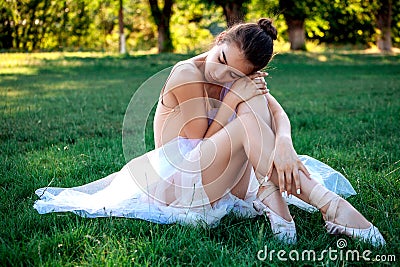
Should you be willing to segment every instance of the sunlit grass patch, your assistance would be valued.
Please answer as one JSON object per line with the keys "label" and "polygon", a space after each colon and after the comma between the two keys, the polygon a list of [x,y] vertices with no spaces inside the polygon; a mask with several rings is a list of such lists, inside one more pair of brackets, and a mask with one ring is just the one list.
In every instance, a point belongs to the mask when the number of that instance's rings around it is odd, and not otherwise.
{"label": "sunlit grass patch", "polygon": [[[186,55],[114,55],[98,53],[41,53],[37,54],[0,54],[0,216],[0,262],[4,265],[84,265],[88,266],[109,265],[185,265],[206,266],[261,265],[256,253],[266,245],[269,249],[300,250],[313,249],[320,251],[329,247],[336,249],[337,237],[326,235],[320,213],[309,214],[294,207],[289,207],[295,216],[299,237],[298,245],[285,246],[273,240],[269,224],[263,217],[244,219],[231,215],[224,218],[219,226],[213,229],[175,225],[159,225],[139,220],[116,218],[85,219],[69,213],[38,215],[32,206],[37,197],[33,194],[36,188],[48,186],[76,186],[96,180],[120,169],[125,163],[122,146],[122,125],[126,109],[134,93],[144,81],[157,72],[189,56]],[[399,258],[400,200],[400,56],[326,51],[322,53],[278,53],[269,66],[268,86],[291,118],[294,145],[299,154],[307,154],[327,163],[347,176],[358,194],[349,198],[350,202],[380,229],[388,243],[386,248],[373,250],[370,246],[347,238],[349,249],[372,250],[373,254],[396,254]],[[365,262],[330,261],[327,257],[323,264],[364,266]],[[149,149],[153,146],[150,122],[144,137]],[[288,263],[275,260],[272,265],[285,267]],[[294,262],[303,266],[320,264],[313,262]],[[142,141],[143,136],[138,136],[138,143]]]}

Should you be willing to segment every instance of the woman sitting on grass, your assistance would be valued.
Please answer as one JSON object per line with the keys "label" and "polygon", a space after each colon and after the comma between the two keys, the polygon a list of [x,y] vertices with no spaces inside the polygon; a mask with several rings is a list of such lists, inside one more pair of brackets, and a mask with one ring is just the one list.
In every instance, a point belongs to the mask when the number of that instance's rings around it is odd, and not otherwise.
{"label": "woman sitting on grass", "polygon": [[[39,213],[71,211],[85,217],[115,216],[139,218],[159,223],[182,223],[216,225],[224,215],[232,211],[245,216],[267,214],[271,224],[273,234],[280,240],[287,243],[296,243],[296,228],[285,201],[300,199],[320,210],[326,222],[326,230],[332,234],[344,234],[378,246],[386,244],[377,228],[368,221],[348,202],[324,186],[333,179],[340,179],[335,187],[337,193],[353,190],[346,179],[326,165],[309,157],[298,157],[291,141],[289,120],[280,105],[269,92],[264,79],[266,73],[260,72],[269,62],[273,54],[273,42],[278,34],[269,19],[261,19],[256,23],[239,24],[219,35],[213,48],[207,52],[176,64],[172,70],[161,92],[154,120],[154,134],[156,149],[130,161],[121,170],[93,183],[73,188],[40,188],[36,193],[42,198],[34,204]],[[313,177],[322,177],[318,181]]]}

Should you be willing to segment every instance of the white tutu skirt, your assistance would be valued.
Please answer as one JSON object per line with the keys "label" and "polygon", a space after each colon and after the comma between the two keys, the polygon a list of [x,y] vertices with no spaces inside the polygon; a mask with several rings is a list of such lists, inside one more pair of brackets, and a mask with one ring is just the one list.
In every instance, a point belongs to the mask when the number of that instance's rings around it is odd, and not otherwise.
{"label": "white tutu skirt", "polygon": [[[251,174],[250,184],[245,199],[240,199],[228,192],[220,199],[211,205],[202,185],[200,162],[200,150],[201,140],[186,139],[178,137],[165,145],[127,163],[121,170],[106,177],[88,184],[71,188],[46,187],[38,189],[35,193],[41,198],[35,202],[34,207],[40,214],[55,212],[72,212],[81,216],[90,218],[114,216],[119,217],[135,218],[163,224],[177,223],[186,224],[216,226],[223,217],[231,212],[244,217],[253,217],[257,215],[252,203],[256,196],[259,187],[253,170]],[[322,162],[308,156],[298,156],[309,171],[312,177],[329,189],[345,197],[356,194],[348,180],[341,174]],[[313,207],[295,197],[287,198],[287,202],[309,211],[316,211]]]}

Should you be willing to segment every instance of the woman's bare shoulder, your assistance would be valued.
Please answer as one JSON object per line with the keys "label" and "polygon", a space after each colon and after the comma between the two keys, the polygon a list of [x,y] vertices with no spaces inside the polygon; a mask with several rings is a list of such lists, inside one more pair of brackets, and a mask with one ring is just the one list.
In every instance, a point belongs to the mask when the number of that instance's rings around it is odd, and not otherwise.
{"label": "woman's bare shoulder", "polygon": [[176,87],[185,84],[189,83],[204,82],[204,76],[202,72],[193,61],[194,60],[189,59],[187,60],[178,62],[173,68],[171,71],[171,75],[168,82],[167,87],[171,88],[172,87]]}

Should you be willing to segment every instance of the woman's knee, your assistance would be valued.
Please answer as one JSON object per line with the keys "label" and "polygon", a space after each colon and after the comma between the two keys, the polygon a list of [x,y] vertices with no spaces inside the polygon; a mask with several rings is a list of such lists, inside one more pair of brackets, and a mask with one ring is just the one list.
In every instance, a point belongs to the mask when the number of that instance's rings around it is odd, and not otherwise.
{"label": "woman's knee", "polygon": [[267,128],[268,132],[270,130],[272,131],[269,125],[267,124],[262,116],[256,113],[250,112],[244,112],[246,113],[238,114],[237,118],[240,120],[246,131],[250,131],[249,130],[253,131],[256,129],[262,129],[259,127],[262,127]]}
{"label": "woman's knee", "polygon": [[258,95],[260,96],[256,96],[249,100],[245,102],[243,102],[238,105],[237,114],[239,116],[248,113],[252,113],[256,114],[263,119],[263,121],[267,123],[270,127],[271,126],[271,122],[270,111],[269,112],[267,101],[264,95]]}

